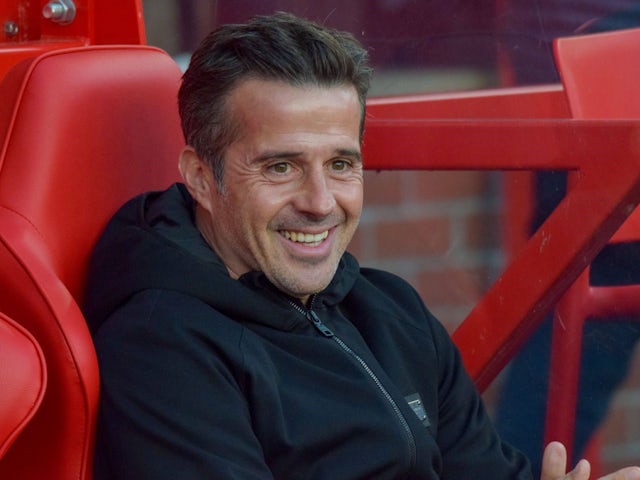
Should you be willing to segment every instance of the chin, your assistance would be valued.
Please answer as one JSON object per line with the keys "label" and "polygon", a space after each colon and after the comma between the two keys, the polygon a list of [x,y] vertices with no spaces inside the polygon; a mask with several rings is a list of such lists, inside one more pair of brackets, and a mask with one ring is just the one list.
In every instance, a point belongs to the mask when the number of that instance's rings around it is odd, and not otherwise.
{"label": "chin", "polygon": [[267,274],[271,281],[282,291],[292,296],[299,298],[305,297],[319,293],[327,287],[334,277],[337,267],[337,263],[331,262],[331,265],[327,265],[326,260],[321,265],[317,265],[308,264],[303,266],[288,264],[288,268],[282,268],[284,264],[277,269],[271,270],[271,275]]}
{"label": "chin", "polygon": [[291,296],[298,298],[302,298],[317,294],[318,293],[325,289],[330,282],[330,278],[329,281],[321,283],[315,282],[312,284],[304,284],[301,282],[297,282],[293,281],[285,282],[280,283],[279,288]]}

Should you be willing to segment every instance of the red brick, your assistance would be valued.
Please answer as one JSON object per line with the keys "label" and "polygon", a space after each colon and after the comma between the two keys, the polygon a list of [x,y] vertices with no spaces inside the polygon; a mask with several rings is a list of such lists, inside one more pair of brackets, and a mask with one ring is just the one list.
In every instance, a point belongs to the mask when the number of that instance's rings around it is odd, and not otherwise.
{"label": "red brick", "polygon": [[466,231],[465,245],[471,249],[488,249],[501,247],[501,237],[500,222],[501,216],[495,212],[481,212],[472,214],[465,218],[465,233]]}
{"label": "red brick", "polygon": [[628,421],[626,409],[614,404],[610,409],[605,419],[601,425],[600,432],[601,443],[611,445],[622,443],[625,441],[625,435],[626,425]]}
{"label": "red brick", "polygon": [[348,247],[348,251],[356,257],[360,262],[364,262],[375,259],[376,242],[375,235],[375,224],[361,224],[358,228]]}
{"label": "red brick", "polygon": [[441,270],[433,271],[423,271],[419,277],[418,283],[416,286],[422,297],[427,305],[454,305],[472,308],[478,301],[484,293],[486,286],[486,276],[482,269],[474,270],[469,270],[453,267],[448,267]]}
{"label": "red brick", "polygon": [[471,306],[435,306],[427,305],[427,307],[431,312],[443,325],[449,334],[453,334],[454,331],[467,316],[471,310]]}
{"label": "red brick", "polygon": [[396,204],[401,203],[404,198],[405,185],[408,172],[396,171],[384,171],[380,172],[370,171],[366,171],[364,178],[364,199],[365,205]]}
{"label": "red brick", "polygon": [[626,402],[614,402],[614,403],[601,427],[601,447],[602,451],[601,460],[603,472],[608,472],[616,470],[624,466],[632,465],[638,463],[638,449],[631,447],[634,444],[638,445],[639,439],[638,427],[640,423],[640,411],[638,406],[626,404]]}
{"label": "red brick", "polygon": [[[631,359],[627,376],[625,383],[625,386],[627,389],[640,390],[640,350],[637,349]],[[612,325],[613,328],[616,328],[615,325]]]}
{"label": "red brick", "polygon": [[347,249],[350,253],[354,255],[358,260],[360,260],[365,257],[362,233],[361,234],[361,229],[356,232]]}
{"label": "red brick", "polygon": [[389,221],[381,221],[376,225],[375,234],[377,241],[377,254],[382,258],[440,255],[445,253],[450,243],[450,222],[447,217]]}
{"label": "red brick", "polygon": [[414,172],[412,189],[412,198],[422,200],[426,199],[439,201],[453,199],[459,199],[473,197],[481,197],[486,194],[488,185],[486,172],[468,171],[431,171],[429,172]]}

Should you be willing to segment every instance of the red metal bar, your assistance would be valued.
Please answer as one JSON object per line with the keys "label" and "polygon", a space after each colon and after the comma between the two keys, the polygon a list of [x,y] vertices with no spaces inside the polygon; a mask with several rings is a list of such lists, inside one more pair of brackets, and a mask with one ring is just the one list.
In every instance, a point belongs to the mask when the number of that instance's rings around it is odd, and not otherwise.
{"label": "red metal bar", "polygon": [[507,88],[438,94],[428,94],[370,98],[367,103],[367,114],[370,119],[472,119],[534,119],[569,118],[570,116],[565,94],[560,83],[536,86]]}
{"label": "red metal bar", "polygon": [[[589,285],[588,270],[585,270],[563,296],[562,301],[557,304],[554,314],[552,342],[552,354],[550,360],[548,405],[545,426],[545,445],[553,440],[560,441],[564,444],[568,455],[572,455],[574,444],[574,433],[575,429],[583,332],[585,314],[584,303],[586,299],[582,296],[583,289]],[[575,287],[581,283],[580,289]]]}

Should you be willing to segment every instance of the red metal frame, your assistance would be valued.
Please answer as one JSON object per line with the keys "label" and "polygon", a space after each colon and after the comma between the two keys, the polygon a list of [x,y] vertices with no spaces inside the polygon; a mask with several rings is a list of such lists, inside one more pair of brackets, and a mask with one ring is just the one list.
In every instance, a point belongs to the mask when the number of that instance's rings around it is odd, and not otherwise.
{"label": "red metal frame", "polygon": [[[614,321],[625,317],[638,319],[640,315],[640,285],[616,286],[590,286],[588,267],[565,293],[555,309],[551,349],[551,362],[549,378],[548,405],[554,405],[554,409],[548,409],[545,432],[545,441],[559,440],[564,443],[570,455],[572,451],[577,408],[580,368],[581,364],[583,327],[587,319]],[[619,118],[638,119],[640,115],[640,100],[634,95],[640,67],[638,61],[640,28],[588,35],[576,36],[557,39],[554,43],[555,57],[573,118]],[[611,239],[611,244],[640,240],[640,210],[636,209]],[[626,148],[631,152],[638,151],[637,140],[631,139]],[[605,63],[608,68],[606,75],[593,66]],[[609,166],[617,157],[603,157],[602,163]]]}
{"label": "red metal frame", "polygon": [[0,80],[11,67],[21,60],[50,50],[87,45],[120,44],[132,44],[145,45],[146,39],[141,0],[116,1],[112,0],[74,0],[77,12],[73,22],[62,25],[43,17],[42,10],[49,0],[0,0],[0,19],[4,22],[13,22],[17,28],[17,34],[10,36],[0,30]]}
{"label": "red metal frame", "polygon": [[[432,118],[429,96],[371,101],[364,147],[365,164],[368,169],[469,170],[507,170],[568,169],[575,180],[566,197],[537,232],[526,243],[493,286],[454,333],[453,338],[461,350],[466,367],[480,390],[486,388],[535,328],[554,303],[590,262],[640,200],[640,150],[631,148],[640,128],[640,121],[594,120],[578,120],[554,118],[437,120]],[[541,99],[557,101],[556,90],[518,89],[493,93],[501,97],[495,104],[510,98],[512,118],[519,104],[526,105]],[[394,119],[384,119],[385,112],[393,112]],[[601,162],[604,157],[615,158],[616,162]],[[435,97],[434,102],[442,101],[442,97]]]}
{"label": "red metal frame", "polygon": [[47,383],[47,370],[44,356],[39,344],[27,330],[2,312],[0,312],[0,364],[3,368],[0,372],[0,422],[0,460],[27,425],[42,403]]}

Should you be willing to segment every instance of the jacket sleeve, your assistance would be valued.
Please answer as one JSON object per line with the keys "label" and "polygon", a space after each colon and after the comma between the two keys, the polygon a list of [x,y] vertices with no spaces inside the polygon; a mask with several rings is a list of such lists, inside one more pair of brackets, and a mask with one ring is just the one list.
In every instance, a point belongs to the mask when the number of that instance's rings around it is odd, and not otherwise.
{"label": "jacket sleeve", "polygon": [[[233,351],[222,352],[220,345],[213,344],[199,322],[187,317],[189,309],[179,295],[156,291],[147,291],[138,294],[109,318],[94,337],[101,373],[101,394],[95,459],[95,480],[111,479],[198,480],[207,478],[269,480],[273,477],[265,462],[261,447],[251,428],[251,419],[233,364]],[[229,339],[241,335],[239,325],[237,331],[224,332]]]}
{"label": "jacket sleeve", "polygon": [[509,445],[501,441],[486,411],[481,398],[465,369],[458,351],[447,332],[439,322],[433,321],[432,328],[437,352],[439,377],[438,392],[439,409],[437,442],[441,450],[443,461],[442,479],[478,478],[505,479],[532,479],[528,460],[518,451]]}

